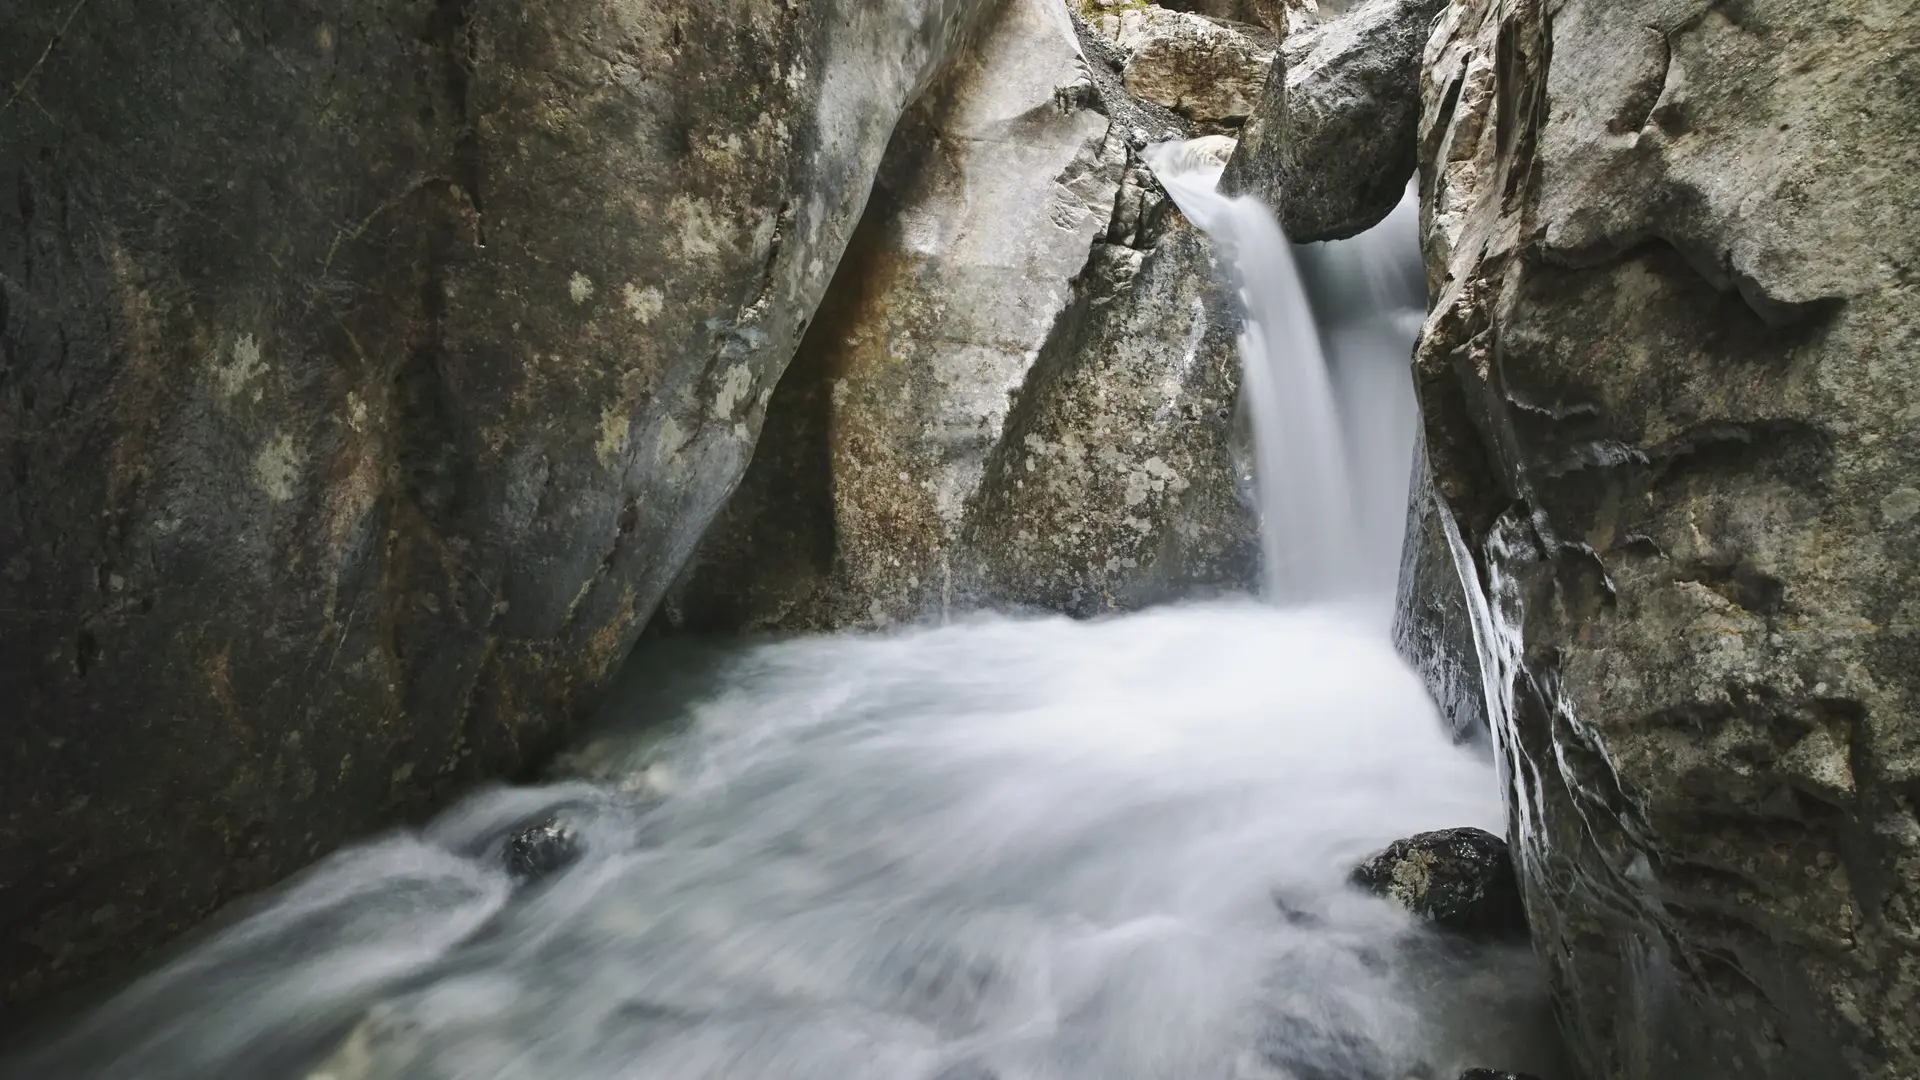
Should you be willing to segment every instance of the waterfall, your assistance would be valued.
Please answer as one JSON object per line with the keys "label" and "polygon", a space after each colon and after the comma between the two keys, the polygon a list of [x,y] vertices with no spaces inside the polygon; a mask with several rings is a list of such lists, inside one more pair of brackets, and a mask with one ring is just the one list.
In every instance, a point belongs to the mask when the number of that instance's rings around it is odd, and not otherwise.
{"label": "waterfall", "polygon": [[1228,261],[1246,316],[1239,347],[1244,373],[1243,394],[1253,422],[1266,593],[1278,604],[1337,602],[1362,605],[1370,621],[1383,626],[1390,621],[1409,489],[1417,417],[1408,365],[1424,309],[1424,282],[1419,262],[1416,201],[1411,191],[1381,225],[1351,240],[1293,248],[1271,210],[1252,196],[1227,197],[1216,190],[1224,165],[1209,139],[1150,146],[1145,156],[1183,215],[1213,238]]}

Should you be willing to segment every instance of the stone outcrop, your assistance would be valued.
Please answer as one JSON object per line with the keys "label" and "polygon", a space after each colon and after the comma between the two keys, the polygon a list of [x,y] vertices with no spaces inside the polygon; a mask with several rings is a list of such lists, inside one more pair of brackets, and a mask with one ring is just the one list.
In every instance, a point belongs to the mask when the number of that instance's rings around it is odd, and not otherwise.
{"label": "stone outcrop", "polygon": [[1400,200],[1417,164],[1421,58],[1434,18],[1447,7],[1445,0],[1365,0],[1345,14],[1287,39],[1282,62],[1268,74],[1258,105],[1222,181],[1222,190],[1256,195],[1275,208],[1289,237],[1297,243],[1350,237],[1380,222]]}
{"label": "stone outcrop", "polygon": [[529,6],[353,0],[235,8],[169,0],[26,1],[0,14],[0,435],[0,697],[7,715],[0,778],[0,1003],[20,1000],[101,970],[362,830],[415,810],[471,777],[516,771],[592,700],[747,463],[768,397],[834,271],[896,122],[985,4],[974,0],[555,2]]}
{"label": "stone outcrop", "polygon": [[1209,128],[1243,123],[1256,107],[1277,53],[1278,39],[1253,33],[1195,14],[1151,5],[1099,17],[1094,27],[1118,50],[1125,90],[1135,98],[1157,105]]}
{"label": "stone outcrop", "polygon": [[1416,359],[1435,485],[1475,562],[1470,579],[1490,604],[1479,657],[1495,688],[1494,733],[1511,789],[1518,866],[1539,951],[1549,965],[1578,1064],[1589,1078],[1893,1079],[1920,1075],[1920,608],[1920,412],[1913,403],[1920,378],[1920,11],[1911,1],[1714,4],[1701,0],[1461,0],[1449,8],[1427,51],[1421,143],[1425,245],[1436,303]]}
{"label": "stone outcrop", "polygon": [[1129,96],[1099,58],[1089,65],[1063,10],[1045,0],[1014,0],[986,33],[970,60],[929,93],[899,130],[878,189],[821,313],[772,399],[767,430],[750,471],[666,606],[664,626],[690,631],[884,625],[989,604],[1092,614],[1207,588],[1247,587],[1256,577],[1257,525],[1242,493],[1234,449],[1238,317],[1204,238],[1173,211],[1135,152],[1141,145],[1186,134],[1180,118]]}

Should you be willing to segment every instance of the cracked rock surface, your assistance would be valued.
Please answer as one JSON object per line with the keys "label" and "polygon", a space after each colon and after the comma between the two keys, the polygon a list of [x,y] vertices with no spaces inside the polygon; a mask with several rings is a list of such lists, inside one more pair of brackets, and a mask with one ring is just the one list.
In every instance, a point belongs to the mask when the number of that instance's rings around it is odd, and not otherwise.
{"label": "cracked rock surface", "polygon": [[1701,0],[1464,0],[1449,7],[1427,48],[1421,145],[1426,258],[1435,302],[1416,360],[1436,495],[1454,516],[1496,621],[1480,658],[1497,690],[1494,737],[1512,784],[1517,862],[1538,950],[1549,964],[1579,1065],[1590,1078],[1900,1078],[1920,1075],[1920,485],[1920,294],[1920,12],[1912,2],[1711,4]]}

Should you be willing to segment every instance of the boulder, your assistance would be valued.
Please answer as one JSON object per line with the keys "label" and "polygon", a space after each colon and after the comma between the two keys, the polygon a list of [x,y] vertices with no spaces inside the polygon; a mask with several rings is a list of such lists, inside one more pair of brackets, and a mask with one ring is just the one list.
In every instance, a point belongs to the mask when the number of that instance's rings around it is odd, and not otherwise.
{"label": "boulder", "polygon": [[1568,0],[1554,4],[1459,0],[1446,11],[1427,51],[1421,142],[1426,255],[1436,302],[1416,358],[1433,481],[1455,523],[1489,618],[1483,661],[1536,950],[1548,963],[1580,1075],[1603,1080],[1658,1077],[1894,1080],[1920,1071],[1920,600],[1920,437],[1912,387],[1920,383],[1920,140],[1920,23],[1912,4]]}
{"label": "boulder", "polygon": [[[1170,10],[1195,13],[1219,21],[1255,27],[1279,37],[1310,27],[1324,17],[1342,12],[1349,0],[1160,0],[1154,6]],[[1076,5],[1083,16],[1091,20],[1103,14],[1116,14],[1146,6],[1146,0],[1068,0]]]}
{"label": "boulder", "polygon": [[1234,447],[1238,317],[1205,238],[1176,214],[1134,148],[1185,133],[1178,118],[1128,96],[1111,74],[1085,62],[1073,28],[1047,0],[1016,0],[1005,7],[972,56],[924,99],[896,136],[879,188],[820,314],[771,402],[769,422],[751,469],[666,606],[662,626],[686,632],[888,625],[990,604],[1091,614],[1206,589],[1248,587],[1257,577],[1257,523],[1241,493]]}
{"label": "boulder", "polygon": [[573,829],[559,819],[546,819],[517,828],[507,839],[502,854],[504,864],[511,876],[523,881],[538,881],[549,877],[577,861],[583,853],[581,841]]}
{"label": "boulder", "polygon": [[1476,828],[1458,828],[1424,833],[1397,841],[1356,868],[1351,879],[1362,887],[1392,901],[1440,929],[1484,939],[1525,938],[1527,924],[1507,843],[1499,838]]}
{"label": "boulder", "polygon": [[516,772],[590,705],[748,461],[768,396],[833,274],[895,123],[988,4],[967,0],[606,3],[564,0],[532,6],[349,0],[234,8],[175,0],[25,0],[0,15],[0,448],[0,695],[8,717],[0,789],[0,1008],[100,972],[361,831],[415,812],[475,777]]}
{"label": "boulder", "polygon": [[1350,237],[1380,222],[1401,199],[1417,165],[1421,58],[1434,18],[1447,7],[1445,0],[1365,0],[1343,13],[1288,39],[1282,58],[1266,77],[1256,109],[1222,181],[1222,190],[1255,195],[1276,209],[1288,236],[1297,243]]}
{"label": "boulder", "polygon": [[1099,17],[1094,26],[1118,51],[1123,67],[1123,83],[1128,93],[1206,126],[1242,124],[1261,101],[1261,92],[1277,54],[1278,38],[1250,27],[1227,24],[1196,14],[1150,5]]}
{"label": "boulder", "polygon": [[1466,1070],[1460,1075],[1459,1080],[1539,1080],[1539,1078],[1527,1073],[1520,1073],[1480,1068]]}

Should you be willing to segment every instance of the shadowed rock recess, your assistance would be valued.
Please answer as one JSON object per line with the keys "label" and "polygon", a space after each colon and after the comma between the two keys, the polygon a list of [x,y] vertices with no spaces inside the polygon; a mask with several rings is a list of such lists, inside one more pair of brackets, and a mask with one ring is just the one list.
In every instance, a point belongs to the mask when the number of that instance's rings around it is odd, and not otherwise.
{"label": "shadowed rock recess", "polygon": [[417,810],[471,778],[514,773],[589,706],[747,463],[768,397],[838,263],[898,116],[955,49],[985,1],[700,0],[540,2],[348,0],[232,5],[166,0],[26,0],[0,9],[0,697],[0,926],[0,1003],[18,1002],[103,970],[365,829]]}
{"label": "shadowed rock recess", "polygon": [[1511,786],[1517,861],[1538,950],[1548,963],[1579,1064],[1590,1078],[1911,1079],[1920,1066],[1920,480],[1920,294],[1920,8],[1910,1],[1709,3],[1704,0],[1459,0],[1428,45],[1421,140],[1425,245],[1435,302],[1416,361],[1437,500],[1452,511],[1492,617],[1476,636],[1494,692],[1494,735]]}

